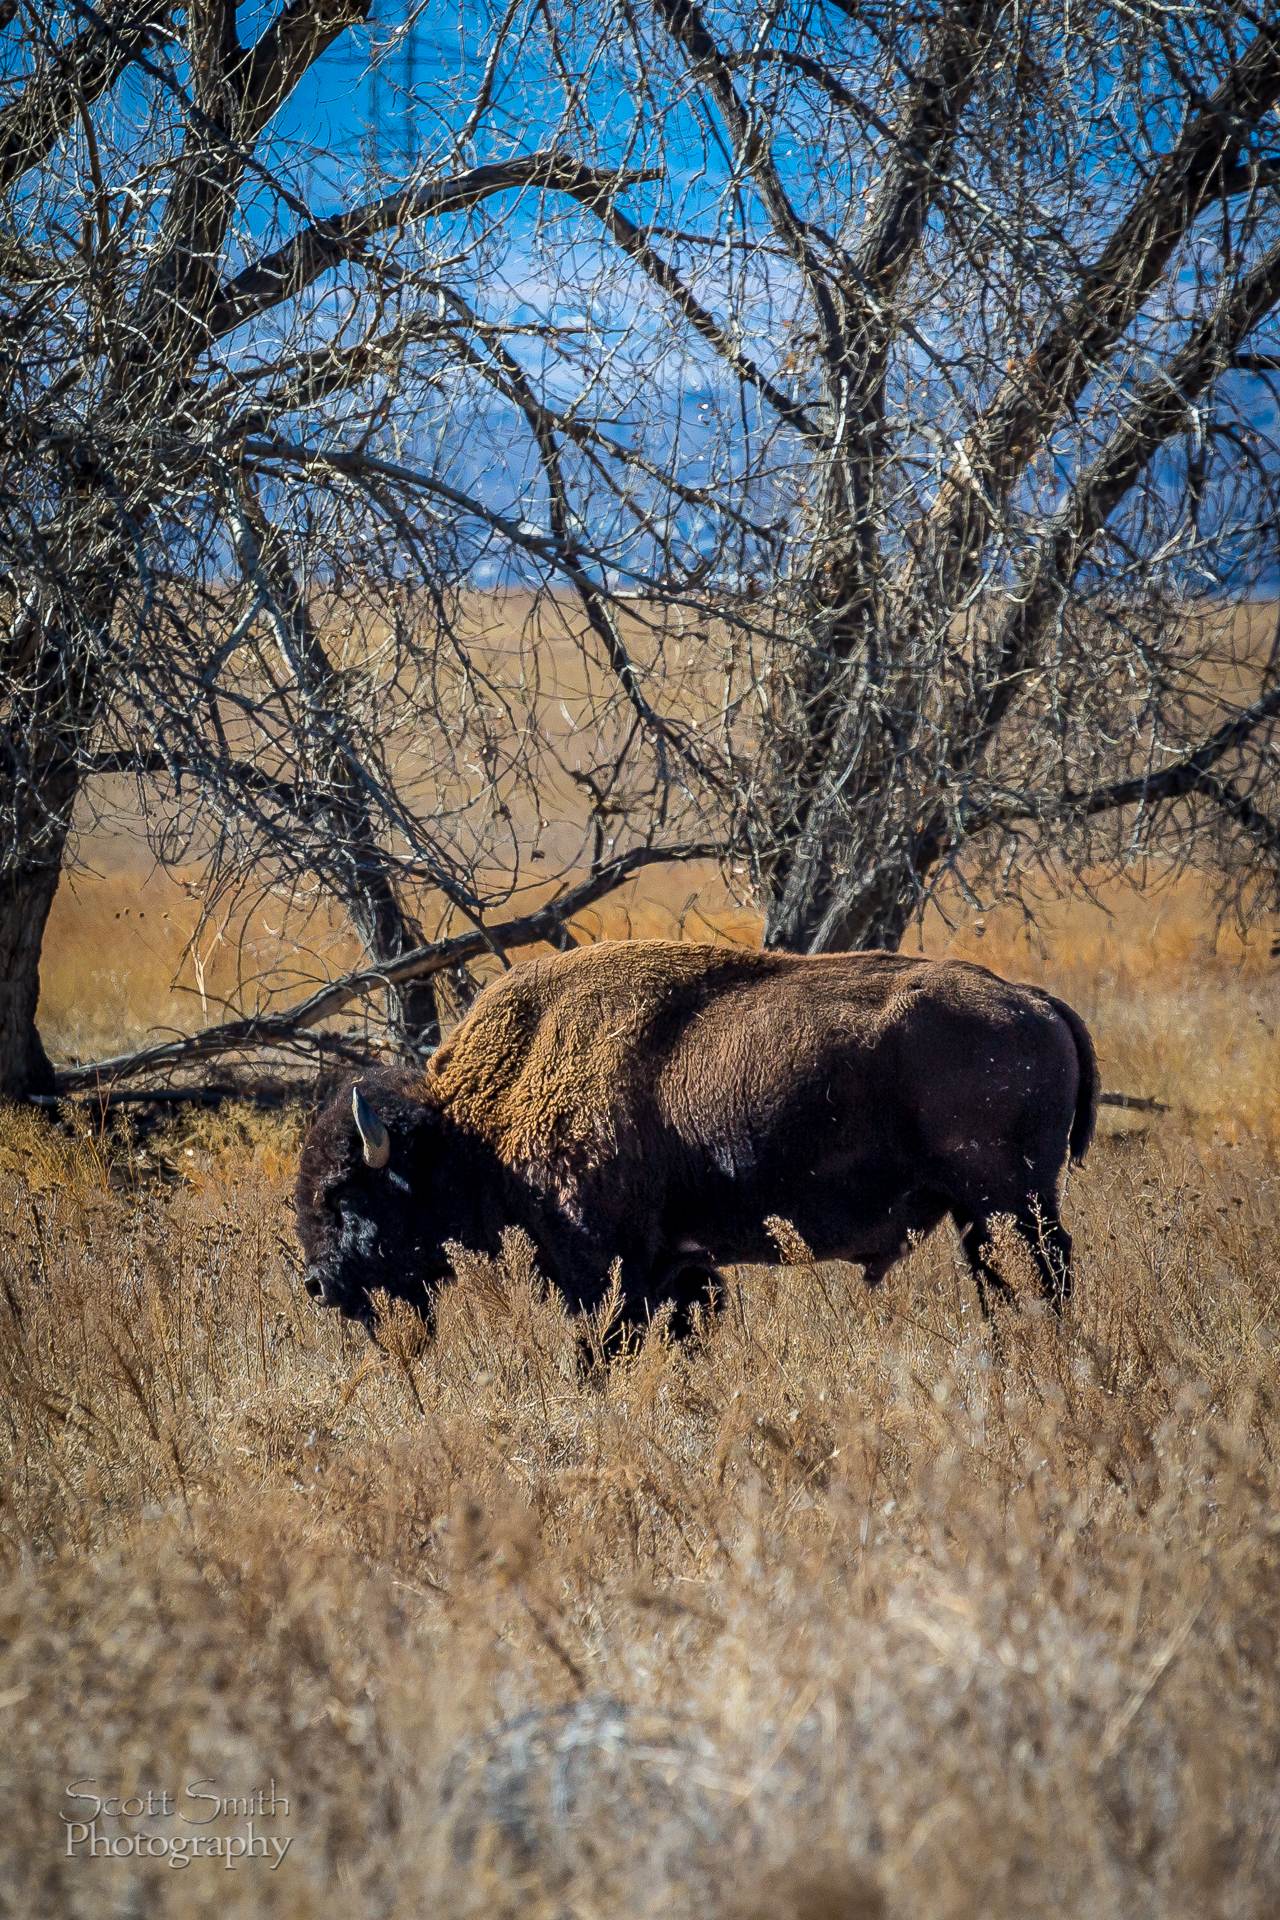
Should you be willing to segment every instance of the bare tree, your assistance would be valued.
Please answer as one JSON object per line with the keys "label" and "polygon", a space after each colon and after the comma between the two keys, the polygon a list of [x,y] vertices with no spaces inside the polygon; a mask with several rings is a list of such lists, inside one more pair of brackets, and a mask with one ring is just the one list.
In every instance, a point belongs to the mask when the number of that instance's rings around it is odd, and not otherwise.
{"label": "bare tree", "polygon": [[[424,943],[425,916],[474,930],[478,951],[503,954],[486,925],[525,886],[527,857],[545,896],[559,872],[600,889],[650,858],[687,855],[673,741],[645,702],[617,613],[599,586],[610,557],[551,510],[555,534],[519,512],[523,475],[507,462],[505,512],[485,471],[504,451],[468,418],[480,374],[526,404],[511,341],[537,329],[477,314],[468,296],[487,271],[507,273],[521,194],[594,208],[627,183],[625,168],[592,169],[559,147],[497,137],[475,158],[489,125],[477,99],[464,141],[454,121],[424,122],[422,159],[410,178],[386,182],[350,155],[338,178],[349,204],[319,216],[311,208],[334,174],[285,109],[336,40],[363,25],[369,0],[291,0],[244,45],[233,0],[197,0],[184,10],[72,0],[58,12],[22,0],[5,15],[7,93],[0,111],[0,184],[9,211],[0,245],[0,587],[7,616],[0,644],[0,1094],[49,1089],[53,1075],[35,1024],[42,934],[75,827],[103,802],[102,774],[136,775],[162,857],[200,854],[210,897],[267,887],[292,900],[336,899],[348,913],[402,1049],[429,1044],[438,1027],[432,978],[394,970]],[[508,616],[498,636],[464,589],[483,570],[490,583],[568,592],[581,616],[560,615],[565,654],[581,655],[574,727],[549,728],[541,629]]]}
{"label": "bare tree", "polygon": [[[569,792],[586,799],[553,850],[566,882],[599,890],[643,861],[716,847],[756,891],[770,943],[810,949],[898,943],[915,915],[950,888],[1032,901],[1045,880],[1202,859],[1241,909],[1275,897],[1280,831],[1269,796],[1280,720],[1280,655],[1236,609],[1275,585],[1280,268],[1280,29],[1272,13],[1224,2],[997,6],[989,0],[780,0],[730,11],[670,0],[576,0],[461,9],[438,74],[417,88],[420,165],[317,216],[317,165],[288,155],[271,115],[357,13],[294,1],[246,52],[226,7],[182,19],[178,64],[164,13],[99,14],[80,1],[61,35],[42,22],[0,138],[29,237],[7,241],[6,544],[13,606],[8,689],[19,883],[37,903],[60,861],[69,803],[86,765],[132,766],[181,787],[182,816],[228,881],[265,862],[277,885],[322,887],[348,902],[372,964],[299,1003],[301,1027],[384,981],[401,992],[549,928],[517,894]],[[501,586],[555,590],[514,646],[484,630]],[[290,1032],[290,1013],[237,1017],[186,1045],[194,1058]],[[550,725],[563,643],[583,665],[567,739]],[[401,1036],[429,1031],[430,1011],[401,1000]]]}
{"label": "bare tree", "polygon": [[768,942],[793,948],[893,945],[941,885],[1032,897],[1047,861],[1073,873],[1203,857],[1238,903],[1275,899],[1280,823],[1269,804],[1280,712],[1280,656],[1231,612],[1276,576],[1275,309],[1280,296],[1280,30],[1273,12],[1210,3],[1009,7],[994,0],[705,8],[689,0],[624,1],[593,37],[626,50],[636,89],[634,147],[664,174],[641,226],[606,208],[610,237],[699,350],[747,502],[783,501],[785,563],[744,618],[748,751],[738,753],[739,832],[756,872]]}

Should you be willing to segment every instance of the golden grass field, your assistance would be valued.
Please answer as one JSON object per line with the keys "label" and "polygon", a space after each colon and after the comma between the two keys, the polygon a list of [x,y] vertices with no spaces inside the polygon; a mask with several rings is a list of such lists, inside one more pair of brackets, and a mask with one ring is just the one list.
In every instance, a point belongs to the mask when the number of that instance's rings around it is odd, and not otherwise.
{"label": "golden grass field", "polygon": [[[575,1333],[514,1242],[503,1267],[467,1262],[427,1346],[412,1319],[387,1322],[381,1351],[315,1310],[299,1289],[288,1198],[302,1114],[189,1116],[143,1142],[22,1112],[0,1116],[0,1782],[0,1910],[30,1916],[333,1916],[457,1920],[873,1920],[1272,1916],[1280,1907],[1280,972],[1268,926],[1247,941],[1216,929],[1207,896],[1190,878],[1173,887],[1050,906],[1031,937],[1008,915],[925,926],[924,942],[1054,986],[1095,1028],[1106,1086],[1167,1101],[1167,1115],[1110,1113],[1065,1206],[1078,1251],[1078,1296],[1062,1326],[1033,1306],[989,1332],[946,1233],[921,1246],[874,1296],[851,1268],[741,1271],[723,1315],[678,1349],[657,1331],[610,1369],[582,1367]],[[158,1022],[191,1027],[206,1018],[187,956],[193,901],[122,842],[105,843],[55,907],[41,1009],[55,1053],[109,1051]],[[753,936],[712,875],[651,878],[578,932]],[[203,938],[210,1019],[235,973],[280,966],[282,931],[267,914]],[[269,1858],[193,1857],[175,1843],[245,1840],[251,1823]],[[87,1822],[88,1796],[152,1795],[151,1809]]]}
{"label": "golden grass field", "polygon": [[[573,1333],[515,1245],[504,1271],[468,1265],[429,1347],[395,1321],[382,1354],[315,1311],[297,1287],[287,1201],[299,1118],[206,1117],[177,1124],[139,1159],[93,1130],[11,1113],[0,1132],[3,1485],[0,1734],[6,1812],[0,1871],[10,1911],[33,1915],[733,1916],[733,1920],[835,1920],[837,1916],[1273,1915],[1280,1906],[1280,1166],[1275,1084],[1280,974],[1265,945],[1216,942],[1202,903],[1187,885],[1166,897],[1049,914],[1038,953],[996,920],[955,938],[1009,971],[1053,980],[1097,1025],[1107,1084],[1170,1098],[1179,1109],[1144,1127],[1113,1117],[1067,1201],[1079,1253],[1079,1297],[1061,1328],[1033,1310],[1005,1320],[995,1349],[945,1234],[868,1296],[854,1269],[745,1271],[722,1317],[682,1350],[657,1334],[606,1373],[581,1370]],[[273,1781],[278,1799],[253,1832],[289,1845],[282,1860],[87,1855],[81,1794],[172,1793],[175,1812],[98,1821],[98,1846],[249,1834],[242,1810],[197,1826],[218,1797],[249,1799]],[[636,918],[645,932],[676,904],[653,898]],[[52,981],[74,977],[74,957],[55,952]]]}

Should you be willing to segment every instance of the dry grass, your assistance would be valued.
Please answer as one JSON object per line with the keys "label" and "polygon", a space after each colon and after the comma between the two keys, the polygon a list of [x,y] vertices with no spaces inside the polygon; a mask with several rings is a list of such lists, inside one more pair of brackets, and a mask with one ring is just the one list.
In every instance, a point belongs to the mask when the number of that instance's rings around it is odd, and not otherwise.
{"label": "dry grass", "polygon": [[[1081,1259],[1081,1298],[1063,1329],[1032,1312],[1007,1323],[998,1362],[944,1236],[924,1246],[876,1297],[845,1269],[748,1271],[720,1320],[683,1351],[656,1337],[605,1375],[583,1374],[571,1330],[514,1245],[504,1271],[469,1262],[425,1351],[411,1322],[391,1324],[382,1356],[314,1311],[295,1287],[285,1201],[294,1137],[284,1122],[204,1121],[161,1142],[167,1184],[92,1135],[13,1115],[3,1123],[0,1177],[14,1198],[0,1257],[3,1478],[0,1703],[7,1805],[0,1882],[16,1913],[330,1915],[410,1915],[791,1917],[1271,1914],[1280,1902],[1280,1476],[1276,1460],[1280,1172],[1270,1141],[1199,1142],[1169,1122],[1142,1140],[1104,1140],[1070,1196]],[[293,1841],[282,1863],[67,1857],[65,1787],[92,1775],[101,1794],[184,1788],[244,1795],[272,1780],[291,1805],[256,1830]],[[200,1829],[163,1816],[99,1823],[102,1835],[245,1832],[243,1817]]]}
{"label": "dry grass", "polygon": [[[412,1320],[389,1323],[382,1354],[316,1312],[297,1289],[287,1199],[298,1121],[188,1120],[145,1152],[29,1116],[0,1116],[0,1775],[5,1783],[0,1909],[40,1916],[236,1915],[715,1920],[1269,1916],[1280,1910],[1280,1374],[1280,973],[1265,929],[1249,944],[1216,933],[1204,896],[1189,879],[1171,890],[1051,908],[1032,937],[1008,915],[926,928],[929,951],[959,951],[1068,995],[1096,1029],[1108,1086],[1162,1097],[1175,1108],[1144,1131],[1112,1118],[1067,1203],[1081,1262],[1078,1300],[1062,1328],[1033,1311],[1005,1322],[997,1355],[945,1235],[928,1243],[874,1296],[846,1269],[746,1271],[718,1322],[680,1351],[657,1335],[609,1372],[582,1370],[575,1335],[515,1244],[502,1270],[468,1262],[427,1348]],[[158,1023],[193,1027],[205,1017],[188,951],[196,904],[179,880],[147,875],[129,841],[100,841],[54,911],[41,1020],[56,1050],[107,1051]],[[278,1790],[291,1804],[256,1830],[291,1845],[282,1863],[68,1856],[66,1787],[93,1775],[99,1793]],[[341,928],[273,922],[269,911],[200,949],[207,995],[346,963]],[[754,937],[712,874],[653,875],[579,933]],[[164,1813],[98,1823],[101,1837],[244,1835],[236,1812],[206,1828]]]}

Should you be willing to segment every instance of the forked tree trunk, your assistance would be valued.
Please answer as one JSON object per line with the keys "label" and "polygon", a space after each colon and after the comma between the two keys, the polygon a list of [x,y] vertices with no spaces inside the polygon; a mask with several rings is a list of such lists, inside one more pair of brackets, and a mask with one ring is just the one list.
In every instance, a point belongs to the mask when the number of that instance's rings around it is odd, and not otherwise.
{"label": "forked tree trunk", "polygon": [[[911,921],[918,895],[917,877],[908,867],[886,874],[880,871],[861,885],[846,872],[835,873],[827,860],[813,864],[802,887],[791,885],[766,901],[764,940],[765,947],[796,952],[831,952],[898,948]],[[849,863],[856,877],[856,863]]]}

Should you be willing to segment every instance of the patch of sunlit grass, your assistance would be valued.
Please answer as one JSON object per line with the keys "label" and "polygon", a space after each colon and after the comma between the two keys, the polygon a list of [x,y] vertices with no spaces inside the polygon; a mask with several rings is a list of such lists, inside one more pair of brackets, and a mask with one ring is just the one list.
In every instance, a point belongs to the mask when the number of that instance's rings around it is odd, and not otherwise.
{"label": "patch of sunlit grass", "polygon": [[[723,1313],[683,1349],[656,1336],[605,1368],[514,1238],[500,1262],[461,1254],[432,1338],[401,1308],[383,1314],[381,1348],[313,1307],[299,1289],[286,1196],[297,1136],[292,1117],[187,1116],[146,1148],[177,1169],[193,1149],[199,1173],[157,1179],[127,1140],[6,1113],[0,1149],[12,1203],[0,1249],[0,1685],[10,1806],[0,1885],[15,1912],[313,1915],[331,1911],[335,1874],[351,1914],[760,1916],[1129,1913],[1270,1915],[1280,1894],[1273,1758],[1280,1735],[1280,1489],[1276,1461],[1280,1167],[1266,1142],[1212,1143],[1166,1118],[1143,1138],[1103,1141],[1070,1185],[1080,1293],[1063,1325],[1030,1306],[991,1340],[946,1233],[929,1240],[874,1294],[853,1269],[799,1265],[735,1274]],[[213,1780],[229,1795],[274,1781],[291,1811],[257,1827],[293,1842],[280,1867],[67,1855],[65,1787],[92,1775],[112,1792]],[[177,1820],[104,1821],[102,1833],[175,1832]]]}

